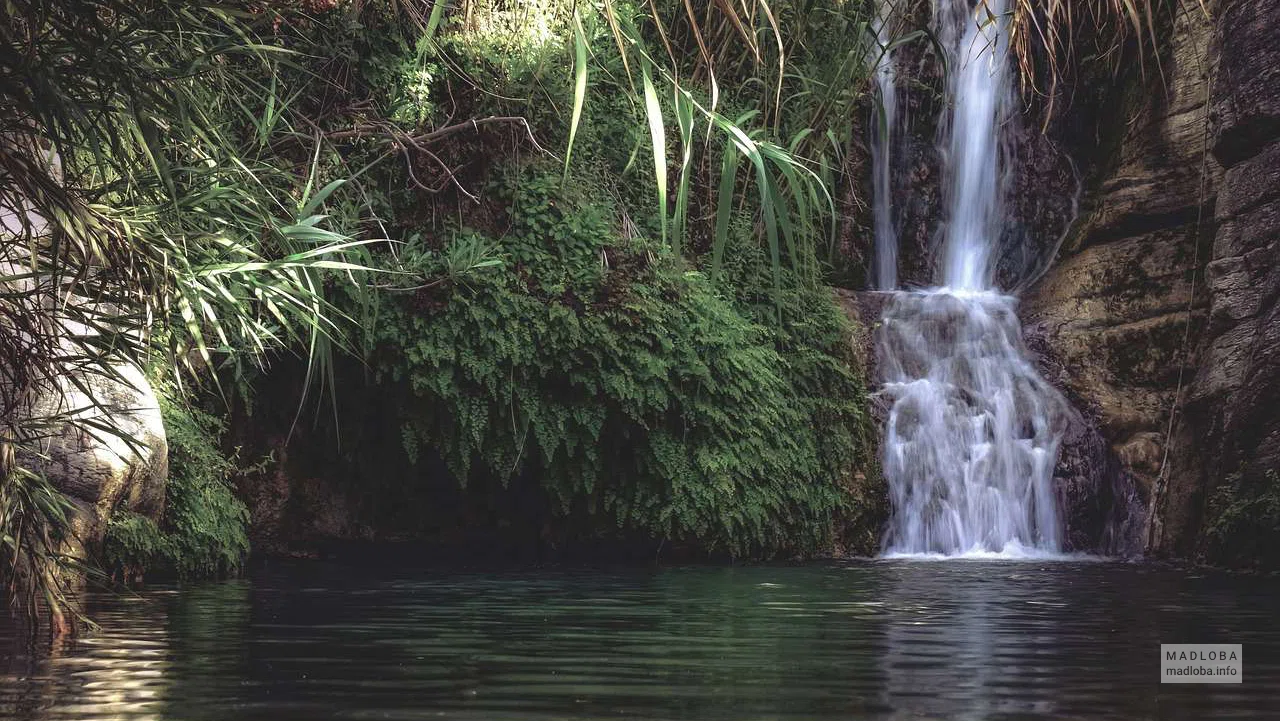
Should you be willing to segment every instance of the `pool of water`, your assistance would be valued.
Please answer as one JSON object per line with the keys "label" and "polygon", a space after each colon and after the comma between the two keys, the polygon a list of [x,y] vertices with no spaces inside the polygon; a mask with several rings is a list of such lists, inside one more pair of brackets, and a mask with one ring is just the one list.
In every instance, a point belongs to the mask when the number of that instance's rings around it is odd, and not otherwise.
{"label": "pool of water", "polygon": [[[25,652],[10,638],[1,638],[0,717],[43,719],[698,719],[1149,719],[1274,718],[1280,715],[1280,581],[1115,563],[1067,561],[899,561],[790,566],[460,572],[321,562],[271,563],[238,580],[94,599],[93,612],[102,630],[55,652]],[[1159,643],[1227,642],[1245,645],[1242,685],[1160,685]]]}

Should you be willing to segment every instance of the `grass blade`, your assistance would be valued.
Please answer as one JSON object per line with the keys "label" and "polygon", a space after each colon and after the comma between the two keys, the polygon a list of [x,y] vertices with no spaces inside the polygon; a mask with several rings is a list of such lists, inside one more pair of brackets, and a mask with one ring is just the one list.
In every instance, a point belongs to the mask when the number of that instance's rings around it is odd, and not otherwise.
{"label": "grass blade", "polygon": [[716,209],[716,214],[712,253],[712,278],[716,277],[721,269],[724,251],[728,241],[728,234],[737,174],[738,152],[734,142],[725,142],[723,151]]}
{"label": "grass blade", "polygon": [[667,167],[665,131],[661,108],[649,68],[648,62],[642,66],[643,88],[647,118],[650,134],[654,162],[655,182],[657,191],[662,240],[665,245],[668,241],[667,190]]}
{"label": "grass blade", "polygon": [[575,59],[574,69],[575,81],[574,98],[571,121],[562,177],[562,184],[567,181],[573,147],[584,107],[587,84],[587,43],[579,14],[575,10],[573,15],[574,33]]}
{"label": "grass blade", "polygon": [[435,0],[424,31],[423,39],[434,46],[433,37],[441,22],[444,8],[446,4],[446,0]]}
{"label": "grass blade", "polygon": [[692,158],[694,145],[694,110],[692,98],[677,86],[675,96],[677,120],[680,133],[682,155],[674,215],[673,247],[676,255],[680,256],[686,231]]}

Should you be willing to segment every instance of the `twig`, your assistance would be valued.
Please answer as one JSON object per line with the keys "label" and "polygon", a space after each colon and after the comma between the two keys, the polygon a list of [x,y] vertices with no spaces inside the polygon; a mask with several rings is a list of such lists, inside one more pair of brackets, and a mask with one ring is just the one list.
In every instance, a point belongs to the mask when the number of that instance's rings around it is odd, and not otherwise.
{"label": "twig", "polygon": [[[541,151],[546,152],[537,142],[526,119],[520,116],[491,116],[486,118],[472,119],[445,126],[429,132],[417,135],[410,135],[401,131],[389,133],[391,136],[408,141],[415,145],[429,143],[448,137],[469,128],[478,131],[480,126],[498,123],[518,123],[524,126],[533,145]],[[325,138],[332,140],[337,140],[383,134],[388,134],[387,124],[363,124],[351,129],[327,132]]]}
{"label": "twig", "polygon": [[405,161],[407,173],[411,182],[419,189],[432,194],[439,193],[443,188],[443,184],[437,187],[432,187],[428,186],[418,179],[414,171],[413,166],[412,159],[408,153],[404,152],[402,154]]}
{"label": "twig", "polygon": [[502,123],[517,123],[523,126],[532,145],[540,152],[550,154],[537,141],[527,120],[519,116],[491,116],[484,118],[472,119],[447,125],[425,133],[412,135],[387,122],[361,124],[349,129],[325,132],[322,137],[332,141],[368,137],[378,137],[398,145],[404,156],[410,181],[419,189],[432,193],[443,191],[443,184],[434,188],[426,185],[415,174],[409,150],[414,150],[427,156],[437,163],[457,189],[473,201],[478,202],[478,197],[466,189],[456,177],[458,168],[451,168],[440,157],[425,146],[469,129],[478,133],[481,126]]}
{"label": "twig", "polygon": [[423,148],[422,151],[440,165],[449,179],[453,181],[458,190],[468,197],[474,202],[479,202],[479,198],[465,189],[456,177],[457,170],[461,167],[452,169],[434,153]]}

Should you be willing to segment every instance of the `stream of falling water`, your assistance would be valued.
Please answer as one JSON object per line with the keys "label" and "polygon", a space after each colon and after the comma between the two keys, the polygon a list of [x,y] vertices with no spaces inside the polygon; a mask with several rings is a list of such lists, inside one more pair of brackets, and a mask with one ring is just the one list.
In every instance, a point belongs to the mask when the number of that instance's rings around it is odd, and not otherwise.
{"label": "stream of falling water", "polygon": [[1048,556],[1060,553],[1062,534],[1052,481],[1067,404],[1028,361],[1014,299],[994,287],[994,252],[1004,227],[1002,201],[1006,164],[1001,153],[1001,132],[1010,105],[1012,74],[1007,50],[1007,1],[934,0],[935,32],[948,53],[950,110],[940,144],[945,160],[943,189],[947,211],[942,246],[941,287],[925,291],[894,293],[887,303],[877,335],[877,355],[889,406],[883,460],[894,512],[883,545],[887,556]]}
{"label": "stream of falling water", "polygon": [[873,216],[875,239],[874,286],[880,290],[894,290],[897,286],[897,256],[898,240],[892,213],[891,175],[892,171],[892,151],[897,133],[897,108],[896,71],[892,48],[893,33],[896,22],[895,4],[900,0],[878,0],[877,16],[873,26],[875,41],[870,47],[871,61],[874,65],[873,77],[878,94],[877,117],[871,139],[873,183]]}

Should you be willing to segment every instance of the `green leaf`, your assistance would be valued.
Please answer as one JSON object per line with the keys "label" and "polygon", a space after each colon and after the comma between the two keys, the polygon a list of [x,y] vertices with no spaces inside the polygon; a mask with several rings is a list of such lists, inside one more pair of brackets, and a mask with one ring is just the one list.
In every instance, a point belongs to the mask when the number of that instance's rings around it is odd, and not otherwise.
{"label": "green leaf", "polygon": [[344,178],[332,181],[319,191],[299,209],[298,216],[303,218],[314,215],[316,211],[332,193],[348,181]]}
{"label": "green leaf", "polygon": [[662,240],[664,244],[668,242],[667,192],[667,167],[665,131],[661,108],[647,61],[642,67],[643,90],[653,156],[655,176]]}
{"label": "green leaf", "polygon": [[580,122],[584,106],[587,86],[587,42],[580,18],[576,9],[573,14],[574,32],[575,58],[574,70],[575,80],[574,100],[567,148],[562,178],[562,183],[566,182],[573,148]]}
{"label": "green leaf", "polygon": [[682,154],[674,217],[673,248],[676,255],[681,256],[682,246],[686,231],[691,166],[694,143],[694,102],[685,91],[675,86],[675,102],[678,126],[680,130]]}
{"label": "green leaf", "polygon": [[434,46],[434,35],[440,24],[442,19],[444,9],[446,5],[446,0],[435,0],[426,26],[424,30],[423,39]]}

